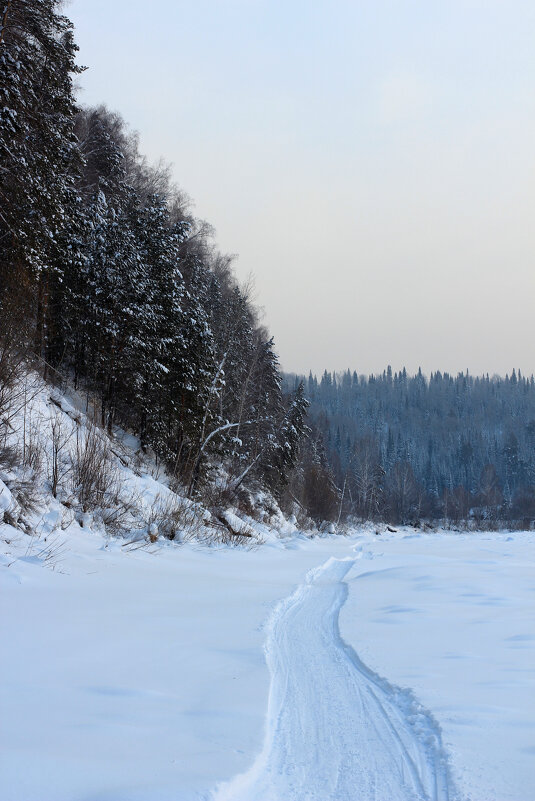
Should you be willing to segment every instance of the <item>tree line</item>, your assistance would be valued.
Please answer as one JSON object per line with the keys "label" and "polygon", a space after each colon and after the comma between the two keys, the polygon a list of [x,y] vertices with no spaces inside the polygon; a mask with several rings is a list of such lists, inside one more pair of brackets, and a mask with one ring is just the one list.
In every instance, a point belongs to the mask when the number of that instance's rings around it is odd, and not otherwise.
{"label": "tree line", "polygon": [[426,378],[421,371],[410,377],[405,370],[393,373],[390,367],[381,374],[367,377],[350,371],[340,374],[324,372],[320,379],[310,373],[308,379],[285,375],[285,385],[290,388],[303,379],[310,404],[309,417],[318,467],[322,470],[324,491],[316,500],[325,516],[353,515],[363,519],[385,519],[399,524],[428,519],[494,524],[504,521],[530,526],[535,518],[535,379],[515,370],[504,378],[435,372]]}
{"label": "tree line", "polygon": [[165,163],[151,166],[139,151],[138,142],[119,115],[104,108],[78,108],[73,83],[79,72],[72,22],[62,14],[59,0],[13,0],[4,4],[0,22],[0,364],[4,382],[10,379],[9,360],[24,349],[98,398],[100,422],[111,433],[117,423],[138,433],[143,449],[151,449],[191,496],[223,465],[232,491],[253,478],[280,496],[298,459],[307,404],[301,387],[285,394],[273,340],[261,323],[247,287],[239,286],[232,273],[232,259],[216,251],[210,227],[192,216],[185,196],[174,186]]}

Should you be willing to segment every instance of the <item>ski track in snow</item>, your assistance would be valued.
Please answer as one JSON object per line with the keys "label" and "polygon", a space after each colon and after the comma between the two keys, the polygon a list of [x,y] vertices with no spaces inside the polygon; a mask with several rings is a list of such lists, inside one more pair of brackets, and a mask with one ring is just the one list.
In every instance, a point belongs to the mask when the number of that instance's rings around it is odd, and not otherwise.
{"label": "ski track in snow", "polygon": [[346,559],[331,559],[308,573],[303,584],[276,607],[268,625],[266,655],[271,677],[264,747],[249,771],[218,787],[213,795],[214,801],[424,801],[454,801],[457,797],[452,784],[439,726],[428,711],[420,705],[410,690],[395,687],[366,667],[354,651],[341,637],[338,624],[339,612],[347,597],[348,589],[343,579],[357,561],[350,557]]}

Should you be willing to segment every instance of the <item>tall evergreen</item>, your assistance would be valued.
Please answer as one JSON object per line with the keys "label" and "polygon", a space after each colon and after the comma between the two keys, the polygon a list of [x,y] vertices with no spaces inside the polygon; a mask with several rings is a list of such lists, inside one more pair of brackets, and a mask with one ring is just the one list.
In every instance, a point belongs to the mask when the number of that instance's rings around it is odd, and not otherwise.
{"label": "tall evergreen", "polygon": [[81,71],[75,62],[77,47],[74,41],[72,23],[59,12],[59,0],[18,0],[9,5],[0,45],[0,287],[9,283],[9,274],[14,272],[33,289],[26,300],[32,303],[35,347],[39,355],[46,355],[50,297],[62,277],[63,265],[69,257],[69,243],[63,234],[76,202],[75,179],[81,161],[74,134],[75,101],[73,91],[73,77]]}

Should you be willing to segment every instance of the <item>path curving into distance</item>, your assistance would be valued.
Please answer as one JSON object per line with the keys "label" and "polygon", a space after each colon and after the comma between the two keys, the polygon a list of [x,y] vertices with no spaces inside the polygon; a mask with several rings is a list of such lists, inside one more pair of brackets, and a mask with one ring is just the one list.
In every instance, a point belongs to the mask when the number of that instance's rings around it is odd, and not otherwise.
{"label": "path curving into distance", "polygon": [[422,708],[410,691],[397,688],[369,670],[340,636],[338,617],[349,591],[343,579],[356,562],[352,559],[331,559],[308,573],[303,584],[290,596],[277,606],[270,620],[266,645],[266,656],[271,678],[264,747],[249,771],[218,787],[214,794],[214,801],[423,801],[453,801],[454,796],[439,727],[429,712]]}

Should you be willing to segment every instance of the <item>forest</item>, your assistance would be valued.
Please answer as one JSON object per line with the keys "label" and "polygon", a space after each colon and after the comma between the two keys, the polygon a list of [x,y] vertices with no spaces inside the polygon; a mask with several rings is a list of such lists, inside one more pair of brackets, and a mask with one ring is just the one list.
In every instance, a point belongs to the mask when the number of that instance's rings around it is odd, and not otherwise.
{"label": "forest", "polygon": [[393,373],[390,367],[381,374],[367,377],[350,371],[340,374],[324,372],[320,380],[311,373],[307,379],[288,374],[284,380],[288,388],[304,382],[310,406],[309,423],[313,431],[312,441],[319,460],[330,474],[332,491],[317,499],[331,512],[366,519],[382,519],[397,523],[438,520],[491,526],[506,522],[529,528],[535,517],[535,379],[515,370],[504,378],[435,372],[427,379],[421,371],[410,377],[405,370]]}
{"label": "forest", "polygon": [[297,461],[307,405],[301,387],[285,396],[273,340],[259,319],[248,288],[238,284],[232,272],[232,259],[218,252],[210,226],[192,215],[187,197],[173,184],[167,164],[150,165],[139,150],[138,140],[119,115],[105,108],[79,108],[73,83],[82,69],[77,63],[73,27],[56,0],[17,0],[4,7],[0,39],[0,418],[7,436],[8,404],[23,371],[36,368],[51,380],[66,381],[91,396],[98,424],[112,434],[116,425],[136,433],[144,451],[150,451],[189,498],[199,494],[223,467],[229,494],[236,493],[246,478],[280,496]]}

